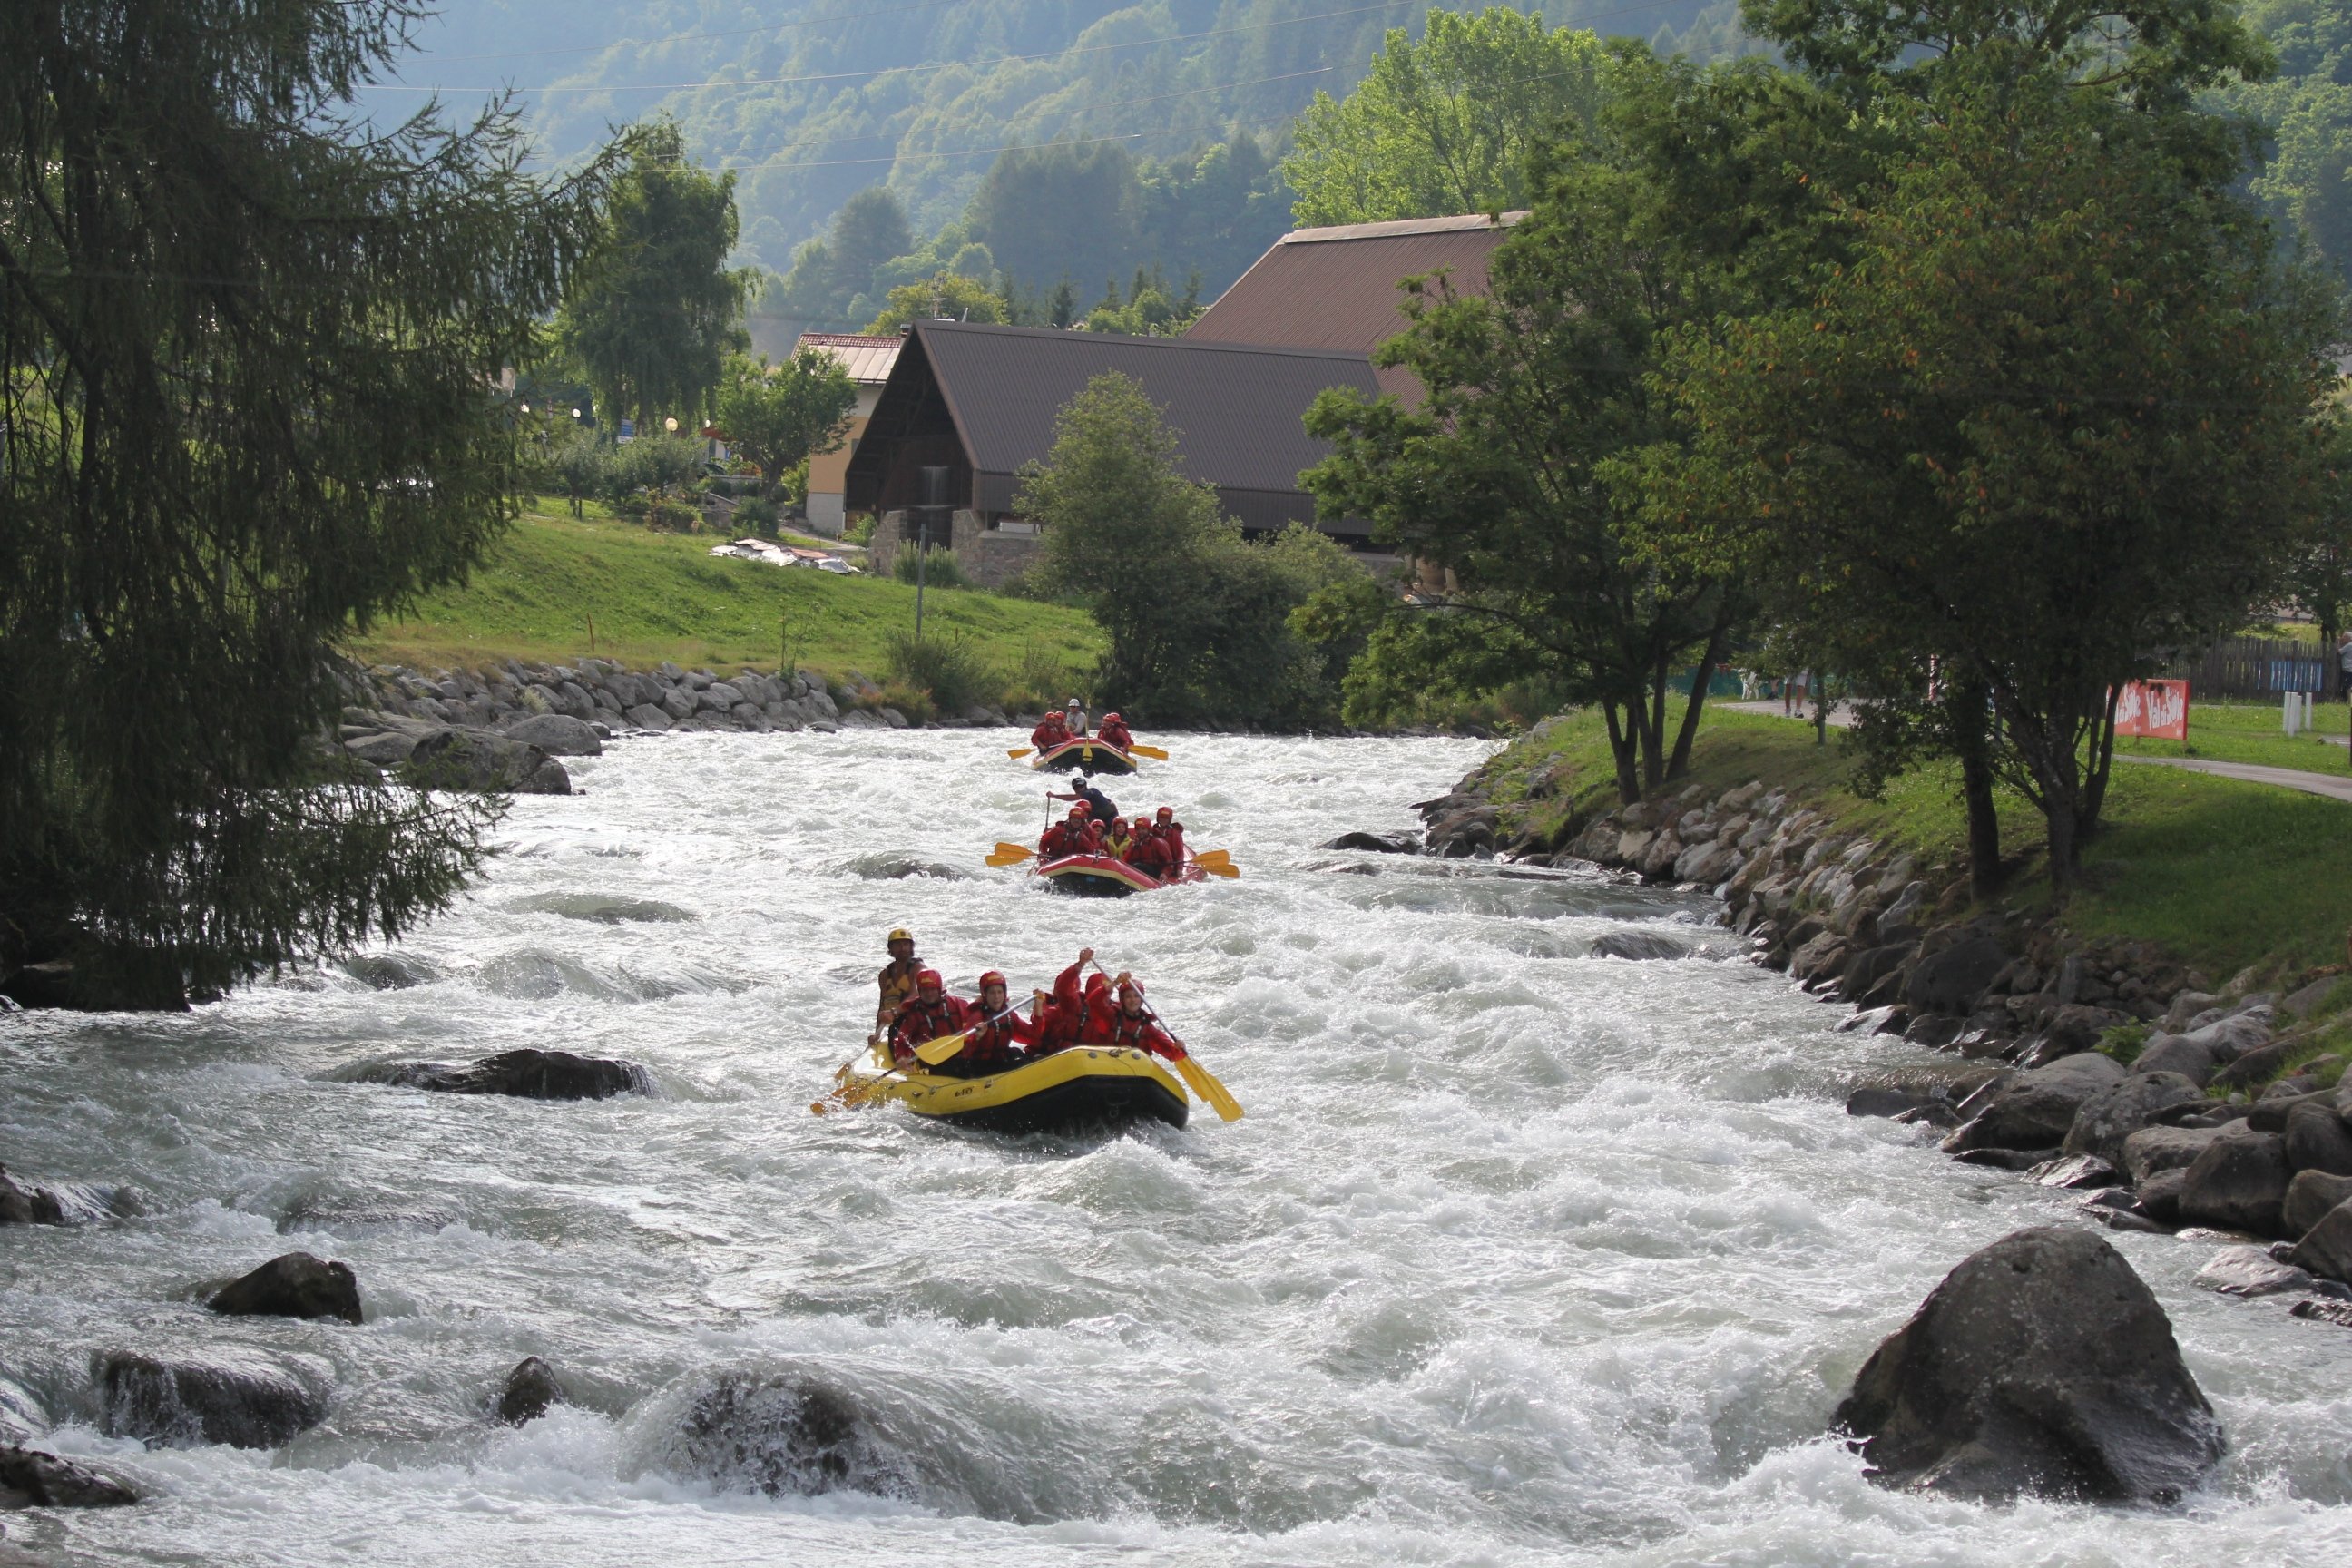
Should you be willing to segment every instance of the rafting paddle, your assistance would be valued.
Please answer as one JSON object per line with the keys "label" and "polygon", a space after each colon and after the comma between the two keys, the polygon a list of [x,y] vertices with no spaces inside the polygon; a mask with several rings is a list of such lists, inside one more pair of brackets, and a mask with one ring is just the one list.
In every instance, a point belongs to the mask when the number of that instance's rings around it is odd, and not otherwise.
{"label": "rafting paddle", "polygon": [[1239,879],[1239,869],[1232,862],[1229,851],[1212,850],[1192,857],[1192,862],[1206,873],[1226,879]]}
{"label": "rafting paddle", "polygon": [[985,864],[995,868],[1018,864],[1034,858],[1037,852],[1023,846],[999,840],[994,851],[985,858]]}
{"label": "rafting paddle", "polygon": [[[1219,1079],[1198,1062],[1186,1047],[1186,1054],[1174,1059],[1171,1064],[1192,1091],[1206,1103],[1225,1121],[1238,1121],[1244,1114],[1243,1109]],[[1146,1016],[1165,1028],[1165,1021],[1150,1005],[1140,984],[1130,977],[1129,981],[1143,1002]],[[1108,976],[1097,961],[1093,967]]]}
{"label": "rafting paddle", "polygon": [[1032,754],[1035,748],[1025,747],[1008,750],[1007,754],[1010,759],[1017,760]]}
{"label": "rafting paddle", "polygon": [[1168,754],[1165,751],[1156,747],[1138,743],[1129,745],[1127,749],[1130,755],[1162,761],[1168,760]]}

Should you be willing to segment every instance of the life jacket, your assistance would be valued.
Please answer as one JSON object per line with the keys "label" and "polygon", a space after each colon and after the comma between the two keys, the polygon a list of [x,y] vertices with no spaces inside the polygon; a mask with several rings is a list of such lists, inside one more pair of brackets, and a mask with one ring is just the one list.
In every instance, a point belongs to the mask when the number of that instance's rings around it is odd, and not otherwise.
{"label": "life jacket", "polygon": [[1101,845],[1102,852],[1111,857],[1124,860],[1132,846],[1133,839],[1106,835]]}
{"label": "life jacket", "polygon": [[1166,836],[1156,831],[1137,840],[1129,858],[1130,864],[1139,869],[1160,879],[1166,879],[1173,868]]}
{"label": "life jacket", "polygon": [[1090,820],[1079,835],[1077,841],[1070,852],[1089,855],[1098,855],[1103,853],[1105,839],[1105,826],[1100,821]]}
{"label": "life jacket", "polygon": [[1123,721],[1116,723],[1106,721],[1097,731],[1095,737],[1098,742],[1115,747],[1123,752],[1129,750],[1133,744],[1131,734]]}
{"label": "life jacket", "polygon": [[[978,1025],[971,1030],[961,1055],[965,1059],[981,1062],[1004,1061],[1013,1057],[1015,1047],[1036,1045],[1043,1035],[1042,1024],[1016,1011],[991,1023]],[[973,1017],[986,1017],[976,999],[963,1004]]]}
{"label": "life jacket", "polygon": [[902,966],[896,961],[881,969],[877,977],[880,993],[880,1005],[884,1009],[901,1005],[915,996],[918,989],[916,976],[921,966],[920,960],[910,958]]}
{"label": "life jacket", "polygon": [[1181,869],[1187,860],[1183,825],[1171,819],[1168,824],[1155,826],[1155,835],[1166,847],[1171,869]]}
{"label": "life jacket", "polygon": [[1078,851],[1079,835],[1069,825],[1067,820],[1052,823],[1040,837],[1039,854],[1042,858],[1057,858]]}
{"label": "life jacket", "polygon": [[1179,1059],[1186,1053],[1147,1013],[1139,1012],[1130,1017],[1120,1009],[1106,986],[1089,987],[1089,1005],[1077,1040],[1081,1044],[1140,1048],[1171,1059]]}
{"label": "life jacket", "polygon": [[910,1054],[917,1046],[962,1030],[968,1021],[963,1002],[943,991],[936,1000],[927,1003],[918,997],[903,1005],[892,1026],[891,1038],[894,1054]]}
{"label": "life jacket", "polygon": [[1049,750],[1066,742],[1069,738],[1066,727],[1060,714],[1056,712],[1047,714],[1033,731],[1032,744],[1041,750]]}

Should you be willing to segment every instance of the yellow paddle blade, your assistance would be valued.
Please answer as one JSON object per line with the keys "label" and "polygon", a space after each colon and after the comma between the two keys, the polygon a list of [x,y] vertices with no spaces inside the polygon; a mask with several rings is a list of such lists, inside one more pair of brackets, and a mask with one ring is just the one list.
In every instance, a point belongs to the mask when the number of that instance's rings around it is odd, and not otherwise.
{"label": "yellow paddle blade", "polygon": [[1168,754],[1165,751],[1156,747],[1138,743],[1130,745],[1128,749],[1130,755],[1143,757],[1153,760],[1168,760]]}
{"label": "yellow paddle blade", "polygon": [[918,1058],[927,1066],[935,1066],[950,1058],[962,1050],[970,1031],[964,1031],[927,1042],[918,1047],[915,1053]]}
{"label": "yellow paddle blade", "polygon": [[1032,754],[1034,748],[1025,747],[1008,750],[1007,754],[1009,758],[1016,760]]}
{"label": "yellow paddle blade", "polygon": [[1203,863],[1201,868],[1210,875],[1230,879],[1238,879],[1241,874],[1238,868],[1228,860],[1210,863]]}
{"label": "yellow paddle blade", "polygon": [[1179,1075],[1199,1098],[1210,1105],[1221,1119],[1228,1122],[1239,1120],[1244,1114],[1243,1109],[1221,1082],[1189,1055],[1173,1063]]}
{"label": "yellow paddle blade", "polygon": [[992,854],[986,858],[985,863],[992,867],[1003,867],[1017,864],[1034,857],[1036,852],[1023,846],[1000,841]]}

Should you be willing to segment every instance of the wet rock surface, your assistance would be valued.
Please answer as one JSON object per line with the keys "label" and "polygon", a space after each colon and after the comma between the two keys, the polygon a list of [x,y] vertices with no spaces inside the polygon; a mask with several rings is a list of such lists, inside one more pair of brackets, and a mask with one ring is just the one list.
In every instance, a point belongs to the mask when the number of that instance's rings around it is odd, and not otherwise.
{"label": "wet rock surface", "polygon": [[2111,1245],[2086,1231],[2044,1228],[2019,1232],[1968,1258],[1946,1278],[1910,1321],[1874,1352],[1836,1414],[1836,1426],[1858,1438],[1873,1479],[1890,1486],[1990,1500],[2032,1496],[2115,1502],[2171,1502],[2193,1487],[2223,1453],[2222,1430],[2180,1355],[2168,1321],[2145,1285]]}
{"label": "wet rock surface", "polygon": [[99,1356],[92,1369],[99,1394],[101,1429],[111,1436],[139,1438],[154,1447],[206,1443],[249,1448],[277,1447],[324,1419],[329,1405],[324,1391],[284,1365],[257,1356],[163,1361],[128,1352]]}
{"label": "wet rock surface", "polygon": [[306,1252],[293,1252],[272,1259],[220,1290],[206,1303],[211,1310],[228,1316],[281,1316],[305,1320],[333,1319],[354,1324],[363,1321],[354,1271],[341,1262],[322,1260]]}
{"label": "wet rock surface", "polygon": [[508,1374],[494,1407],[495,1419],[505,1425],[520,1426],[542,1415],[553,1405],[562,1402],[562,1392],[551,1366],[541,1357],[530,1356],[519,1363]]}
{"label": "wet rock surface", "polygon": [[85,1465],[21,1446],[0,1447],[0,1509],[117,1507],[138,1502],[138,1495],[130,1487]]}
{"label": "wet rock surface", "polygon": [[566,1051],[535,1048],[520,1048],[462,1065],[425,1062],[397,1062],[369,1065],[353,1071],[354,1079],[454,1094],[493,1095],[551,1100],[588,1100],[653,1091],[650,1076],[642,1066],[625,1060],[583,1057]]}
{"label": "wet rock surface", "polygon": [[674,1458],[682,1468],[727,1487],[755,1490],[772,1496],[813,1496],[849,1489],[904,1498],[913,1495],[912,1478],[885,1455],[850,1397],[806,1377],[730,1373],[719,1377],[694,1396],[678,1420]]}

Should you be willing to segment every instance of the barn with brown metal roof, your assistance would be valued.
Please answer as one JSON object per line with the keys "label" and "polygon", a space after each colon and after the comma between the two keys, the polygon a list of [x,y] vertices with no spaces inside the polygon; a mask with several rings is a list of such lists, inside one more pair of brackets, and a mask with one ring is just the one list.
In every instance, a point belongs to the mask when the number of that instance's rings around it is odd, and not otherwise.
{"label": "barn with brown metal roof", "polygon": [[[1407,324],[1399,310],[1402,279],[1445,269],[1456,292],[1484,293],[1493,253],[1524,212],[1508,212],[1496,216],[1473,215],[1302,229],[1284,236],[1187,330],[1187,339],[1308,348],[1366,354]],[[1376,372],[1381,388],[1414,405],[1423,395],[1417,380],[1402,368]]]}
{"label": "barn with brown metal roof", "polygon": [[[1179,465],[1188,477],[1214,486],[1223,510],[1252,531],[1274,531],[1294,521],[1315,522],[1314,500],[1299,488],[1297,475],[1328,456],[1328,446],[1306,435],[1301,419],[1317,395],[1329,386],[1374,390],[1372,370],[1362,353],[926,321],[912,324],[845,475],[847,506],[885,519],[909,507],[942,503],[957,512],[954,546],[962,556],[969,531],[1031,532],[1016,505],[1021,468],[1050,455],[1056,416],[1096,375],[1117,371],[1139,382],[1177,436]],[[1360,542],[1370,534],[1366,525],[1343,521],[1318,525],[1343,542]],[[945,495],[926,497],[922,469],[945,468]]]}

